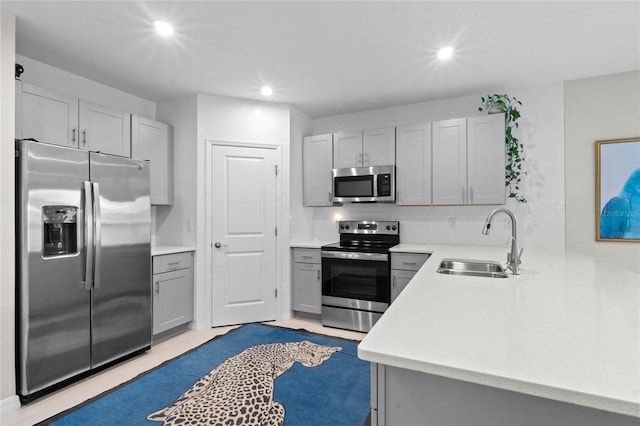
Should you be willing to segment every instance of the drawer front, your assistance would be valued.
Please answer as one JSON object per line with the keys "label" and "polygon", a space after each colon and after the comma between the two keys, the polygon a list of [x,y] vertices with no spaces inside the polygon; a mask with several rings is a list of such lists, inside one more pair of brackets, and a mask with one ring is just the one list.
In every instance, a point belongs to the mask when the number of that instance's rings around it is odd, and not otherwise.
{"label": "drawer front", "polygon": [[415,253],[391,253],[391,268],[394,269],[416,271],[420,269],[420,268],[430,256],[429,254]]}
{"label": "drawer front", "polygon": [[315,249],[295,248],[293,256],[294,258],[294,262],[307,263],[321,263],[321,253],[320,249]]}
{"label": "drawer front", "polygon": [[192,253],[190,252],[184,252],[180,253],[153,256],[153,274],[155,274],[189,268],[193,268]]}

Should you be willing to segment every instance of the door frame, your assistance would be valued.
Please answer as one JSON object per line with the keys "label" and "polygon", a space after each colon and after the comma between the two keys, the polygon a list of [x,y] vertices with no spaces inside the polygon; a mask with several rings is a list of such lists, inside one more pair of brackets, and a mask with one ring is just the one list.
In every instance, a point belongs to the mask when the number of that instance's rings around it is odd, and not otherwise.
{"label": "door frame", "polygon": [[279,172],[276,176],[276,226],[279,231],[276,237],[275,257],[276,287],[278,296],[276,300],[276,320],[282,320],[283,298],[284,294],[283,283],[283,273],[282,266],[284,249],[283,228],[282,191],[282,146],[278,144],[265,142],[237,141],[210,139],[205,139],[205,180],[204,184],[205,194],[205,230],[205,297],[209,311],[206,316],[208,320],[208,326],[211,327],[213,323],[213,264],[212,260],[213,250],[212,225],[208,218],[212,217],[213,205],[213,198],[210,185],[213,173],[211,159],[214,146],[225,146],[247,148],[272,149],[275,153],[275,159]]}

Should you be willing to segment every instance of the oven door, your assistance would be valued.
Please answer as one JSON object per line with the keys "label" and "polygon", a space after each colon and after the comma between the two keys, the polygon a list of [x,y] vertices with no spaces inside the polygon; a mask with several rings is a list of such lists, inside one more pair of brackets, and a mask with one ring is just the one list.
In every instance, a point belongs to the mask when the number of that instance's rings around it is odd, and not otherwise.
{"label": "oven door", "polygon": [[388,254],[372,253],[361,253],[322,251],[322,301],[323,305],[379,312],[384,312],[390,303],[390,277]]}

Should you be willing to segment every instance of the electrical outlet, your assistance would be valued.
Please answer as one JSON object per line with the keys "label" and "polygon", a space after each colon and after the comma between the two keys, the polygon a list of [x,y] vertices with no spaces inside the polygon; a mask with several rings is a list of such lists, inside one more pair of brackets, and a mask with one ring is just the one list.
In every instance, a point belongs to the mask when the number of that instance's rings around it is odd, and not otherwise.
{"label": "electrical outlet", "polygon": [[456,229],[457,223],[457,217],[449,217],[449,228],[452,229]]}

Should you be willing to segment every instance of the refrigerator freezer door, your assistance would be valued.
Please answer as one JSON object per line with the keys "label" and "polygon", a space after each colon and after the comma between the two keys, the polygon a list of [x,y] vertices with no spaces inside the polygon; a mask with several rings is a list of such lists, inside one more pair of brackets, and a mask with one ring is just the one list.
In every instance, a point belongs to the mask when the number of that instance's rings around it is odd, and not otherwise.
{"label": "refrigerator freezer door", "polygon": [[24,397],[90,369],[90,291],[85,290],[85,222],[83,182],[88,179],[89,167],[87,154],[77,150],[30,142],[22,142],[17,145],[19,152],[16,166],[17,178],[17,221],[18,225],[17,252],[17,295],[19,310],[17,334],[18,393]]}
{"label": "refrigerator freezer door", "polygon": [[93,338],[92,363],[94,368],[133,352],[150,346],[152,333],[150,220],[149,163],[119,157],[95,153],[90,153],[90,175],[94,188],[93,192],[98,206],[94,210],[96,229],[96,254],[101,253],[100,258],[96,258],[94,276],[94,287],[92,291],[92,310]]}

